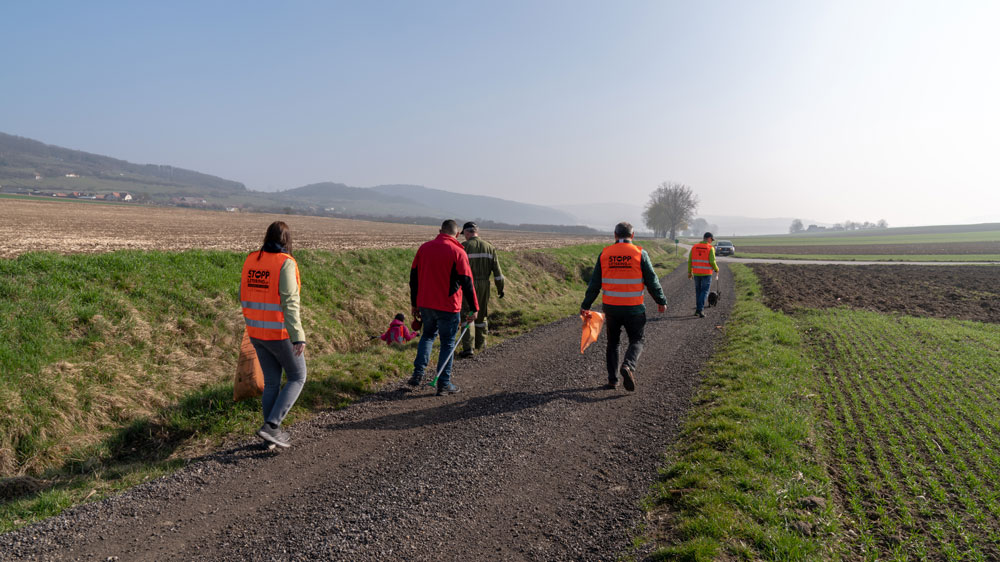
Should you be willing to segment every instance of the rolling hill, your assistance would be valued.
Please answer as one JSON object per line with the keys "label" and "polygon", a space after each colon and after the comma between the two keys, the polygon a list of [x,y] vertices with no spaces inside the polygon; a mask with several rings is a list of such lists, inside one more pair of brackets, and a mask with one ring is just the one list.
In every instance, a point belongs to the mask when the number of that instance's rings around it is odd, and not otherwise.
{"label": "rolling hill", "polygon": [[45,144],[31,139],[0,133],[0,183],[7,191],[18,190],[97,192],[127,191],[152,201],[181,197],[228,198],[244,195],[248,192],[242,183],[176,167],[151,164],[135,164],[105,156]]}
{"label": "rolling hill", "polygon": [[318,183],[278,192],[261,192],[249,190],[241,183],[187,169],[151,164],[136,164],[105,156],[64,148],[17,136],[0,133],[0,185],[4,192],[44,195],[81,193],[99,195],[114,192],[129,192],[139,201],[157,204],[176,204],[180,198],[191,198],[185,204],[210,208],[239,207],[249,210],[295,212],[321,215],[358,216],[369,218],[436,220],[451,218],[483,220],[510,225],[575,225],[580,223],[572,214],[546,207],[479,195],[469,195],[413,185],[384,185],[365,188],[330,182]]}

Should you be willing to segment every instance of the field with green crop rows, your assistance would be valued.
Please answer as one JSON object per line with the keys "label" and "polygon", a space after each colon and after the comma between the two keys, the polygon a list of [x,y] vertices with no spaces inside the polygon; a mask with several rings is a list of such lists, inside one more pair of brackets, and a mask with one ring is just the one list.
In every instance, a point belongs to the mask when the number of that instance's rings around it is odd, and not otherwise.
{"label": "field with green crop rows", "polygon": [[[815,267],[835,269],[849,266],[780,266],[786,274],[763,285],[748,267],[733,265],[738,298],[722,345],[704,373],[705,380],[686,427],[651,499],[652,539],[659,545],[658,560],[1000,560],[1000,355],[1000,328],[996,323],[949,318],[921,318],[884,310],[879,290],[873,285],[865,301],[861,284],[851,284],[855,300],[820,310],[779,298],[785,312],[766,308],[768,290],[787,282],[788,269]],[[910,289],[927,285],[921,268],[899,269],[892,285],[903,294],[934,299],[930,292]],[[991,309],[998,304],[993,292],[966,296]],[[930,303],[911,303],[914,311],[934,310]],[[969,268],[987,276],[1000,269]]]}
{"label": "field with green crop rows", "polygon": [[815,395],[821,409],[830,469],[852,532],[852,553],[869,560],[1000,560],[1000,378],[1000,327],[971,322],[891,316],[862,311],[836,310],[809,313],[800,322],[816,361]]}
{"label": "field with green crop rows", "polygon": [[869,261],[948,261],[991,262],[1000,261],[1000,224],[981,224],[932,227],[884,229],[844,232],[817,232],[797,234],[731,238],[737,249],[736,258],[791,259]]}
{"label": "field with green crop rows", "polygon": [[1000,224],[987,223],[979,225],[963,225],[932,227],[895,228],[840,232],[825,231],[813,233],[803,233],[792,235],[742,236],[729,238],[737,247],[744,246],[781,246],[804,245],[808,246],[837,245],[908,244],[946,243],[963,242],[1000,242]]}

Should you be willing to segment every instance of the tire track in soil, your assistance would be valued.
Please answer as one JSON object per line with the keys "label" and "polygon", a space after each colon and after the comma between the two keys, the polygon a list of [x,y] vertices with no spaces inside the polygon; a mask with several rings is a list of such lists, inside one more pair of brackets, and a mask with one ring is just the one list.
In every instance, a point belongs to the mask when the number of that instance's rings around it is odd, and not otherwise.
{"label": "tire track in soil", "polygon": [[663,279],[669,309],[660,316],[649,299],[645,347],[639,362],[636,392],[603,390],[605,334],[583,355],[579,354],[579,319],[573,316],[542,327],[455,364],[454,377],[462,393],[437,398],[428,387],[411,393],[397,382],[343,410],[325,413],[292,427],[293,448],[277,453],[264,451],[257,441],[248,439],[191,463],[179,472],[0,537],[0,559],[133,560],[613,560],[631,548],[631,539],[645,515],[638,505],[655,480],[665,450],[673,442],[699,380],[698,372],[711,353],[734,300],[731,274],[723,266],[721,307],[707,309],[707,319],[695,319],[693,288],[682,265]]}

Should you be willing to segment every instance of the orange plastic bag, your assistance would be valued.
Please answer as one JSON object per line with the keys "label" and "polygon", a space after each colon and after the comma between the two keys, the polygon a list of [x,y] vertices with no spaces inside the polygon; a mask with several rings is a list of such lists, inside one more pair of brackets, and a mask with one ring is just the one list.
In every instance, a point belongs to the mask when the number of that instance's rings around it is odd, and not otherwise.
{"label": "orange plastic bag", "polygon": [[597,312],[587,311],[581,314],[581,318],[583,322],[580,350],[581,355],[588,346],[597,340],[604,323],[604,314]]}
{"label": "orange plastic bag", "polygon": [[264,377],[257,355],[246,330],[244,330],[239,359],[234,382],[234,401],[240,401],[244,399],[257,397],[262,395],[264,388]]}

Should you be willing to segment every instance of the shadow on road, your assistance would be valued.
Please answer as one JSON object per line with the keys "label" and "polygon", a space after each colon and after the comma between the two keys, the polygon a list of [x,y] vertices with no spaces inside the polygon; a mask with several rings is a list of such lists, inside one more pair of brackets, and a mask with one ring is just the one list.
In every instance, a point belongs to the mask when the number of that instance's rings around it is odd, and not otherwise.
{"label": "shadow on road", "polygon": [[[539,393],[507,392],[472,398],[457,402],[449,402],[421,410],[387,415],[375,418],[328,425],[327,430],[402,430],[516,412],[538,407],[553,401],[562,399],[580,403],[595,403],[622,398],[626,396],[622,391],[605,390],[602,386],[585,389],[565,389]],[[428,398],[439,399],[433,395],[420,395],[408,394],[413,398],[424,396]]]}

